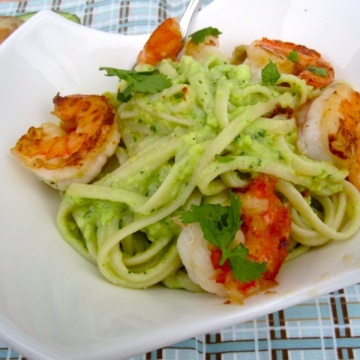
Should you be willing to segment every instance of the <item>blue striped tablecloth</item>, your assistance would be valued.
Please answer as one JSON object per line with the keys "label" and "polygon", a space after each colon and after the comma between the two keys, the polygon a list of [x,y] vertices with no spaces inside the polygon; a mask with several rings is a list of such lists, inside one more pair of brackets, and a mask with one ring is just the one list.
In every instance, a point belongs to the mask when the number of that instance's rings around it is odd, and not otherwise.
{"label": "blue striped tablecloth", "polygon": [[[360,359],[360,283],[335,292],[251,321],[183,341],[135,358],[134,359],[248,359],[289,359],[294,360],[313,359]],[[28,1],[0,1],[0,15],[12,15],[46,9],[75,13],[80,19],[83,25],[109,32],[128,34],[150,33],[161,21],[168,17],[179,16],[184,12],[188,0],[38,0]],[[0,359],[26,359],[0,340]],[[213,0],[203,0],[203,8]]]}

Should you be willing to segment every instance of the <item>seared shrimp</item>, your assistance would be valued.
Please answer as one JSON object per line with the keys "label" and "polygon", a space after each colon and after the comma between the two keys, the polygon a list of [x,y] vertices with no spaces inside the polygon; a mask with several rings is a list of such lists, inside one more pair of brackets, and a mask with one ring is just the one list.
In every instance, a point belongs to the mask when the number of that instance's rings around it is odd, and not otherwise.
{"label": "seared shrimp", "polygon": [[254,260],[260,262],[267,262],[267,268],[260,282],[260,288],[268,283],[269,285],[274,284],[277,275],[288,254],[291,221],[290,210],[288,206],[283,204],[275,192],[276,178],[266,175],[259,175],[250,185],[244,195],[240,194],[242,201],[242,206],[241,210],[243,223],[242,227],[245,237],[245,245],[249,250],[249,257]]}
{"label": "seared shrimp", "polygon": [[339,167],[349,170],[349,179],[360,191],[360,93],[355,91],[348,84],[335,84],[328,88],[306,108],[300,113],[299,120],[299,147],[308,157],[319,160],[328,160],[333,162]]}
{"label": "seared shrimp", "polygon": [[37,128],[31,127],[26,134],[21,137],[11,151],[22,163],[26,168],[30,170],[46,183],[59,190],[65,190],[72,182],[88,183],[98,175],[106,161],[115,151],[120,139],[114,111],[106,97],[97,95],[74,95],[63,97],[57,94],[53,100],[55,107],[52,113],[60,119],[60,126],[53,123],[46,123]]}
{"label": "seared shrimp", "polygon": [[237,191],[238,196],[242,198],[241,214],[243,222],[242,228],[237,232],[236,243],[241,242],[249,250],[248,259],[262,263],[267,262],[266,270],[260,279],[243,283],[234,278],[228,260],[220,267],[219,262],[221,258],[221,250],[205,240],[200,227],[197,223],[185,226],[178,239],[178,251],[190,278],[205,290],[236,302],[242,303],[244,298],[265,290],[277,284],[275,279],[288,253],[291,220],[289,208],[282,203],[275,192],[276,179],[266,175],[261,175],[253,181],[245,192]]}
{"label": "seared shrimp", "polygon": [[280,73],[293,74],[306,81],[307,84],[317,88],[322,88],[328,85],[333,81],[334,75],[334,70],[330,63],[324,60],[318,52],[304,46],[278,40],[271,40],[265,38],[255,41],[247,47],[247,55],[251,64],[257,68],[262,69],[267,65],[270,59],[276,64]]}
{"label": "seared shrimp", "polygon": [[168,18],[158,27],[154,31],[150,36],[150,37],[139,54],[137,60],[137,64],[144,64],[155,65],[159,62],[164,59],[169,59],[176,60],[177,55],[181,51],[183,43],[182,42],[182,36],[180,26],[178,21],[174,18]]}

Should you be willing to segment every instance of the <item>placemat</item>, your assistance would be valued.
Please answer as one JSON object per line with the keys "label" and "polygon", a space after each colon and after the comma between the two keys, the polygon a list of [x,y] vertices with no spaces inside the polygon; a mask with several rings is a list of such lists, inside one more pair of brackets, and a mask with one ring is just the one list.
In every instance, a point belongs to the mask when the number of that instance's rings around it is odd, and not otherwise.
{"label": "placemat", "polygon": [[[6,1],[0,1],[0,15],[15,15],[42,10],[49,10],[67,12],[75,14],[81,19],[81,23],[86,26],[113,33],[132,34],[138,34],[149,33],[165,19],[169,17],[174,17],[181,16],[185,10],[188,1],[184,0],[121,0],[117,1],[113,0],[54,0]],[[203,0],[202,4],[202,8],[212,2],[212,0]]]}
{"label": "placemat", "polygon": [[[360,283],[335,292],[251,321],[192,338],[143,355],[132,358],[132,360],[149,359],[194,359],[219,360],[235,359],[248,360],[277,359],[281,360],[324,359],[360,359]],[[109,32],[127,34],[136,34],[149,33],[167,17],[181,16],[189,2],[185,0],[158,1],[154,0],[119,0],[31,0],[29,1],[0,1],[0,15],[15,15],[42,10],[43,9],[68,12],[76,14],[83,25]],[[0,360],[26,359],[0,340]],[[206,6],[213,0],[203,0],[202,8]]]}

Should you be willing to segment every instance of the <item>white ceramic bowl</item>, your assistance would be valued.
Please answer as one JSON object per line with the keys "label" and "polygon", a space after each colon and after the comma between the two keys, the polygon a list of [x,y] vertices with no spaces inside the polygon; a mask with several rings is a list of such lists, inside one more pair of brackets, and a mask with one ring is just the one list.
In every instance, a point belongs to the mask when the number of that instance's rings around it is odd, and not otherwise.
{"label": "white ceramic bowl", "polygon": [[[126,68],[132,65],[147,36],[124,36],[99,32],[72,23],[50,12],[42,12],[31,19],[12,35],[0,48],[0,143],[1,150],[0,173],[1,210],[0,267],[0,337],[25,356],[38,360],[45,359],[113,359],[128,358],[196,335],[239,323],[269,313],[358,282],[360,278],[360,236],[355,237],[344,243],[333,243],[317,249],[284,266],[278,278],[280,284],[272,294],[262,294],[248,299],[243,306],[225,304],[224,300],[208,294],[196,294],[157,287],[143,291],[119,288],[108,283],[99,274],[96,268],[81,257],[61,239],[55,225],[55,218],[59,201],[58,194],[39,182],[12,157],[9,150],[28,127],[46,121],[52,108],[52,99],[58,91],[63,95],[74,93],[98,93],[115,88],[116,80],[105,76],[97,68],[104,66]],[[358,1],[314,0],[217,0],[199,14],[193,29],[213,26],[222,30],[221,47],[230,52],[234,46],[264,36],[300,43],[317,50],[334,64],[337,77],[347,80],[360,90],[360,6]]]}

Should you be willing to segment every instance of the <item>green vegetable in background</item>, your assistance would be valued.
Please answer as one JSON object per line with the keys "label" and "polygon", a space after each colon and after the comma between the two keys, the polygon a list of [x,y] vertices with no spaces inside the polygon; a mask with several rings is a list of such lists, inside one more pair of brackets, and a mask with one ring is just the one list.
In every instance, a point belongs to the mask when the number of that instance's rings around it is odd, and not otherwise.
{"label": "green vegetable in background", "polygon": [[[53,11],[57,14],[60,15],[69,20],[79,24],[81,23],[79,17],[76,15],[72,13],[59,11]],[[24,21],[26,21],[28,20],[38,12],[29,12],[27,13],[22,14],[15,16],[18,18]]]}

